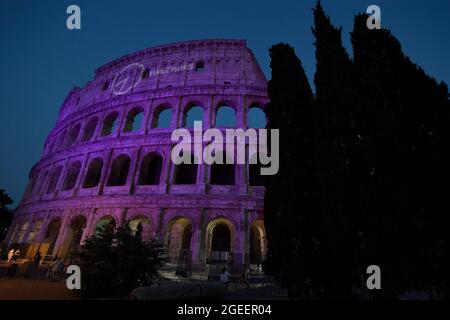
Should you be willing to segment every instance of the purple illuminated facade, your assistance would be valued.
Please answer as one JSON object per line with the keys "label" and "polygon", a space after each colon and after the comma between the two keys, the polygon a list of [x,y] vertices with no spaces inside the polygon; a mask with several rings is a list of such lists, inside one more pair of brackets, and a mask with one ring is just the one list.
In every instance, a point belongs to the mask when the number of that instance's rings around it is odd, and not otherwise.
{"label": "purple illuminated facade", "polygon": [[[177,43],[150,48],[124,56],[97,69],[94,79],[81,88],[76,87],[69,93],[62,106],[55,126],[47,138],[42,157],[30,171],[30,182],[15,215],[6,239],[8,247],[21,248],[22,258],[32,258],[39,249],[42,255],[56,255],[65,258],[102,224],[122,225],[127,223],[145,239],[155,236],[165,243],[169,257],[169,264],[178,265],[186,263],[201,268],[208,264],[232,263],[238,269],[243,263],[258,264],[264,259],[266,244],[262,213],[264,190],[249,165],[174,165],[170,159],[172,130],[189,126],[193,119],[202,120],[204,129],[216,127],[222,130],[231,123],[237,128],[248,129],[249,113],[254,110],[262,110],[268,101],[265,78],[253,54],[242,40],[202,40]],[[140,73],[132,69],[143,67]]]}

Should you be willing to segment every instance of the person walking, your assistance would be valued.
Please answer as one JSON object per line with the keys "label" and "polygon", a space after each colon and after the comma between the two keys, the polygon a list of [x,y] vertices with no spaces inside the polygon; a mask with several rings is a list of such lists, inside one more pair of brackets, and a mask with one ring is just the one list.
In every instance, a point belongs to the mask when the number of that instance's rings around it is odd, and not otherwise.
{"label": "person walking", "polygon": [[14,256],[15,251],[13,247],[8,253],[8,260],[6,261],[11,262]]}
{"label": "person walking", "polygon": [[13,258],[12,256],[12,261],[15,262],[20,256],[20,251],[18,248],[14,253]]}
{"label": "person walking", "polygon": [[224,284],[227,289],[230,281],[230,278],[231,274],[227,271],[225,267],[222,270],[222,274],[220,276],[220,281]]}
{"label": "person walking", "polygon": [[244,263],[240,279],[241,284],[245,284],[248,290],[250,288],[249,279],[249,275],[250,271],[248,266],[245,264]]}
{"label": "person walking", "polygon": [[33,272],[36,273],[38,269],[42,258],[41,255],[40,251],[38,251],[34,259],[34,265]]}

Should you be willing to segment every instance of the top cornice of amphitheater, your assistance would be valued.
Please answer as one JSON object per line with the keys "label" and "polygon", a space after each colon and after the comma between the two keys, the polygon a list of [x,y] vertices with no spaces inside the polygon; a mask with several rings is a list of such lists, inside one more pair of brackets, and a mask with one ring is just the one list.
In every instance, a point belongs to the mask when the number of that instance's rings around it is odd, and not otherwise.
{"label": "top cornice of amphitheater", "polygon": [[196,40],[184,41],[161,45],[151,47],[128,54],[103,65],[96,69],[95,74],[97,76],[101,75],[121,66],[121,65],[131,63],[137,60],[146,57],[157,57],[157,56],[170,54],[179,51],[191,50],[207,48],[212,49],[246,48],[246,40],[238,39],[205,39],[201,40]]}

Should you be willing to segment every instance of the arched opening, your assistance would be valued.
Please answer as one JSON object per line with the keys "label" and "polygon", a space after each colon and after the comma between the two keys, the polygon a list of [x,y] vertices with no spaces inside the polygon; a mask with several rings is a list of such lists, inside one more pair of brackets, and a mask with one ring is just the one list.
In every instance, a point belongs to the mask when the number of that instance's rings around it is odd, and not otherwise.
{"label": "arched opening", "polygon": [[155,112],[154,117],[151,128],[164,129],[170,128],[171,121],[172,117],[172,111],[170,107],[166,106],[167,107],[158,107]]}
{"label": "arched opening", "polygon": [[166,243],[168,255],[171,263],[173,264],[182,265],[188,263],[191,256],[191,249],[192,227],[190,220],[186,218],[174,218],[168,225],[168,232],[166,236]]}
{"label": "arched opening", "polygon": [[217,127],[223,127],[234,128],[236,125],[236,117],[234,108],[225,105],[221,105],[217,110],[216,114],[215,125]]}
{"label": "arched opening", "polygon": [[84,132],[81,141],[85,142],[86,141],[90,141],[93,137],[94,134],[97,127],[98,122],[98,118],[93,118],[89,120],[84,129]]}
{"label": "arched opening", "polygon": [[196,184],[197,180],[197,169],[198,165],[194,163],[195,156],[191,155],[191,159],[190,164],[182,163],[178,165],[175,165],[174,178],[174,184],[179,185],[187,185]]}
{"label": "arched opening", "polygon": [[114,113],[110,113],[104,120],[102,129],[101,136],[106,136],[110,135],[116,131],[118,120],[119,114],[116,112],[112,112]]}
{"label": "arched opening", "polygon": [[45,235],[43,243],[43,244],[40,246],[44,248],[40,252],[45,252],[50,255],[54,252],[53,251],[56,241],[58,237],[61,225],[61,219],[58,217],[52,219],[48,225]]}
{"label": "arched opening", "polygon": [[50,178],[49,185],[48,183],[47,193],[50,193],[55,192],[57,185],[61,175],[62,170],[62,166],[59,166],[55,168]]}
{"label": "arched opening", "polygon": [[97,234],[102,231],[103,232],[114,232],[116,225],[115,219],[111,215],[107,215],[102,217],[101,217],[95,225],[94,234]]}
{"label": "arched opening", "polygon": [[73,145],[76,141],[79,135],[80,129],[81,129],[81,125],[79,124],[75,126],[70,130],[66,143],[66,145],[67,147]]}
{"label": "arched opening", "polygon": [[250,245],[249,260],[250,264],[256,264],[260,265],[265,258],[267,245],[266,243],[265,232],[264,224],[262,220],[257,220],[251,225],[250,232]]}
{"label": "arched opening", "polygon": [[138,237],[143,241],[146,241],[150,240],[151,236],[151,223],[150,221],[147,217],[139,215],[141,216],[134,217],[132,220],[130,220],[128,224],[133,234]]}
{"label": "arched opening", "polygon": [[162,156],[156,153],[151,153],[146,155],[142,161],[139,178],[138,183],[140,185],[158,185],[160,181],[160,178],[162,170],[162,163],[163,161]]}
{"label": "arched opening", "polygon": [[249,128],[259,129],[260,128],[265,128],[267,122],[266,115],[262,108],[258,106],[254,105],[256,106],[250,106],[250,108],[248,112],[247,123]]}
{"label": "arched opening", "polygon": [[144,112],[143,108],[139,107],[135,107],[128,113],[125,124],[124,131],[125,132],[136,132],[140,130],[142,123],[143,116]]}
{"label": "arched opening", "polygon": [[31,197],[36,186],[37,182],[39,178],[39,174],[37,173],[35,173],[30,176],[30,177],[28,185],[26,189],[26,191],[27,197]]}
{"label": "arched opening", "polygon": [[25,237],[26,230],[28,229],[29,224],[28,220],[21,225],[21,226],[19,230],[18,238],[17,242],[20,243],[24,242],[26,240]]}
{"label": "arched opening", "polygon": [[233,164],[227,164],[226,157],[223,157],[224,161],[224,163],[223,164],[219,164],[215,163],[211,165],[211,171],[210,184],[215,185],[235,185],[235,165]]}
{"label": "arched opening", "polygon": [[126,184],[131,161],[130,157],[126,155],[120,155],[120,156],[116,158],[113,162],[108,180],[107,186],[122,186]]}
{"label": "arched opening", "polygon": [[55,145],[54,150],[57,150],[61,148],[62,146],[67,133],[67,130],[64,130],[59,136],[56,144]]}
{"label": "arched opening", "polygon": [[93,159],[90,164],[83,184],[83,188],[92,188],[97,186],[100,180],[103,166],[103,162],[102,158],[97,158]]}
{"label": "arched opening", "polygon": [[62,191],[65,191],[70,190],[74,188],[78,178],[81,167],[81,162],[79,161],[75,161],[75,162],[71,164],[67,172],[66,177],[64,183],[62,187]]}
{"label": "arched opening", "polygon": [[254,155],[250,157],[249,166],[248,164],[249,172],[249,185],[252,186],[265,186],[265,176],[261,175],[261,171],[260,171],[262,166],[258,160],[258,154],[254,154]]}
{"label": "arched opening", "polygon": [[44,174],[39,177],[38,185],[36,188],[36,194],[41,194],[45,193],[46,190],[45,189],[46,184],[48,181],[50,174],[50,170],[46,170]]}
{"label": "arched opening", "polygon": [[223,219],[219,219],[215,222],[214,222],[210,228],[210,256],[209,254],[210,263],[214,264],[218,263],[220,264],[228,262],[229,263],[232,258],[232,244],[231,242],[232,236],[228,221]]}
{"label": "arched opening", "polygon": [[185,114],[184,120],[183,127],[189,128],[193,128],[194,126],[194,122],[197,121],[203,121],[203,109],[201,106],[195,105],[191,105],[187,110]]}
{"label": "arched opening", "polygon": [[68,228],[64,241],[59,250],[58,255],[63,258],[67,256],[71,253],[79,249],[81,243],[81,239],[86,225],[86,221],[85,217],[80,215],[72,219]]}
{"label": "arched opening", "polygon": [[28,237],[27,241],[31,243],[34,242],[41,229],[43,221],[41,220],[39,220],[35,222],[32,229],[31,230]]}

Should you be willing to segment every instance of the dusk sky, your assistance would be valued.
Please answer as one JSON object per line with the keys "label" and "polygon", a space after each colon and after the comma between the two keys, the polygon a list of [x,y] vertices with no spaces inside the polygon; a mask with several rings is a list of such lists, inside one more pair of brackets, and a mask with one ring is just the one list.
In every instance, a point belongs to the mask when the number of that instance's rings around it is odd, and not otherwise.
{"label": "dusk sky", "polygon": [[[45,139],[54,125],[62,102],[73,86],[82,86],[93,77],[95,68],[123,55],[152,46],[187,40],[217,38],[246,39],[248,47],[254,52],[269,81],[270,77],[268,48],[276,43],[285,42],[295,47],[297,54],[301,59],[311,83],[315,69],[313,38],[311,31],[314,0],[245,1],[241,0],[213,1],[187,1],[171,0],[165,1],[133,0],[123,1],[1,0],[0,5],[0,71],[0,121],[1,149],[0,166],[0,189],[5,189],[15,202],[14,206],[19,203],[26,186],[30,169],[41,157]],[[405,53],[429,74],[439,80],[450,83],[450,0],[378,0],[374,1],[356,0],[322,0],[323,6],[335,25],[342,26],[344,43],[351,54],[349,35],[355,14],[362,12],[371,4],[377,4],[382,9],[382,26],[389,28],[402,44]],[[81,30],[69,31],[66,27],[66,9],[71,3],[81,7]]]}

